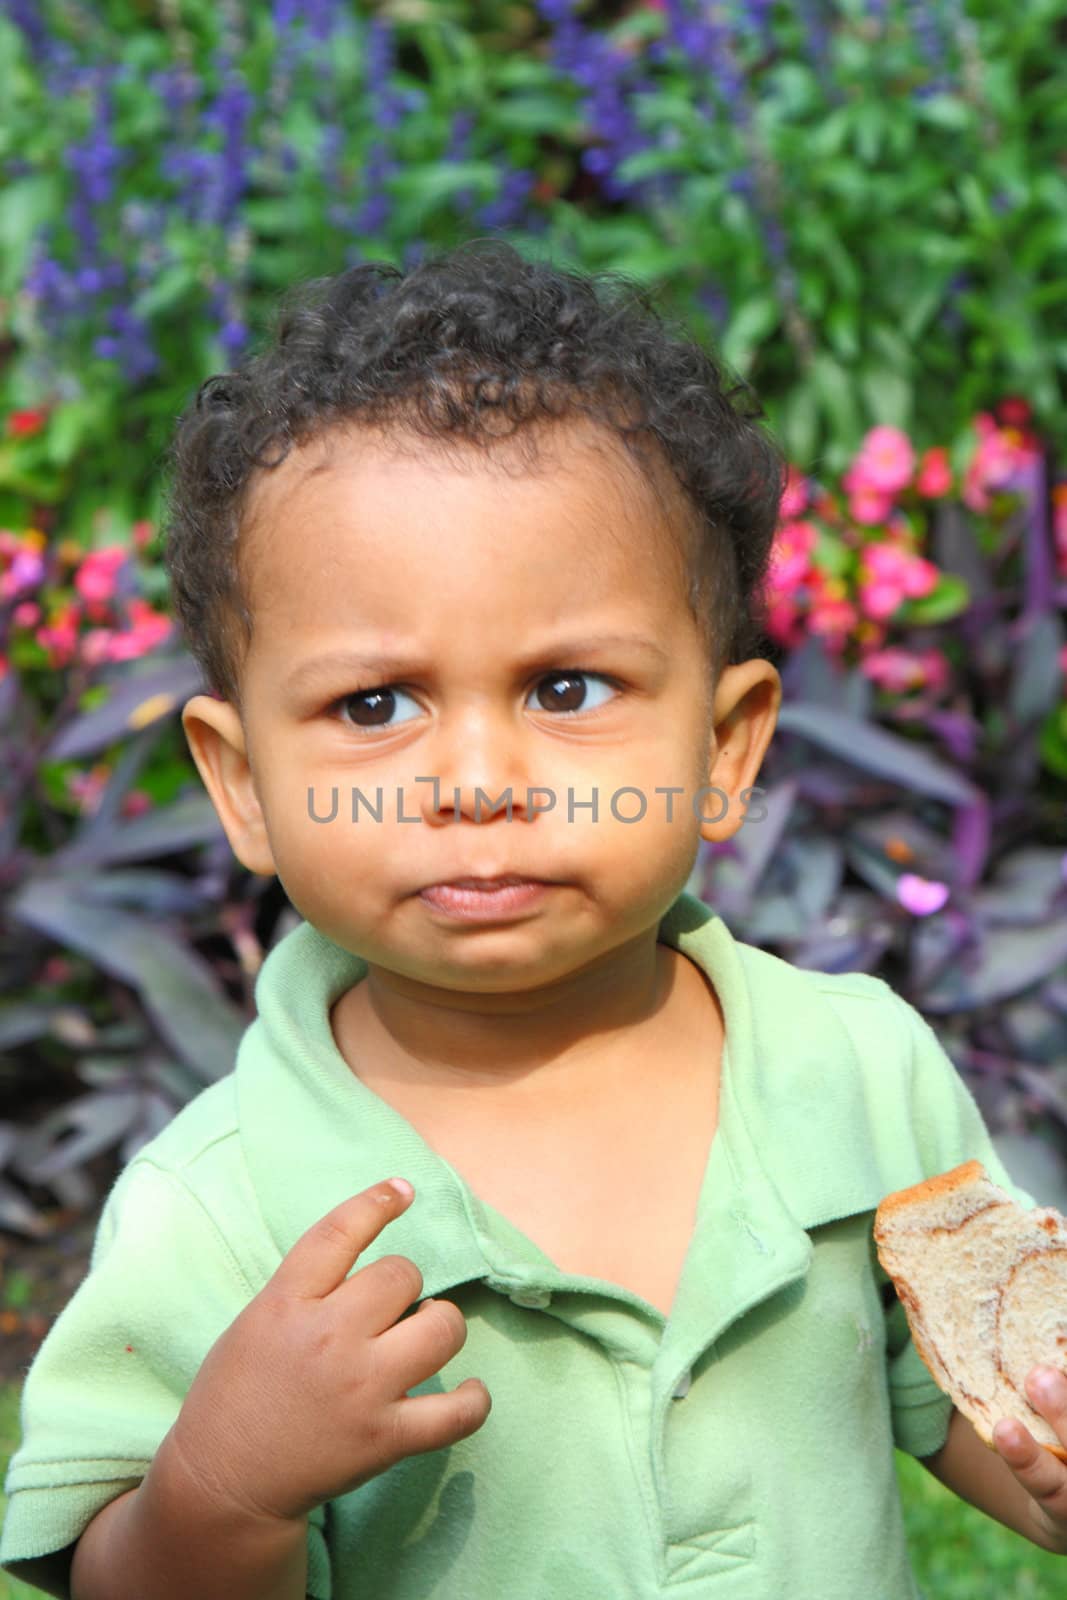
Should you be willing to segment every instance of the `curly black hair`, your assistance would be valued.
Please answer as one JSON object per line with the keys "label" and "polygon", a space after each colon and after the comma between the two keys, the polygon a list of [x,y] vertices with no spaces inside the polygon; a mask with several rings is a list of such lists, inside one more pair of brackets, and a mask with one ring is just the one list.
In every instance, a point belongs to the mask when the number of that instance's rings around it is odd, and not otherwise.
{"label": "curly black hair", "polygon": [[180,628],[208,689],[240,707],[240,669],[254,626],[240,563],[240,529],[256,470],[278,466],[292,448],[333,429],[362,424],[446,444],[455,440],[489,449],[507,433],[531,443],[532,425],[583,415],[611,430],[638,463],[655,493],[664,485],[682,512],[689,607],[706,640],[713,685],[723,665],[760,653],[764,640],[763,589],[788,465],[775,439],[756,423],[766,414],[745,382],[724,388],[725,366],[659,312],[649,290],[620,272],[585,273],[526,258],[501,238],[473,239],[424,259],[407,272],[383,260],[361,263],[332,276],[297,282],[282,295],[267,346],[233,371],[207,378],[179,419],[165,461],[165,560]]}

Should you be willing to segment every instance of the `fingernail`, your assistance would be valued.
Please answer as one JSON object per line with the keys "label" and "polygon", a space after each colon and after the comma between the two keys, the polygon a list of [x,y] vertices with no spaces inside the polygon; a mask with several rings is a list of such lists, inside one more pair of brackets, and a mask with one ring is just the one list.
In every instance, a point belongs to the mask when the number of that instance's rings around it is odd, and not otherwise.
{"label": "fingernail", "polygon": [[1047,1367],[1040,1367],[1035,1370],[1033,1377],[1034,1387],[1043,1398],[1051,1399],[1056,1395],[1062,1382],[1061,1375],[1056,1371]]}
{"label": "fingernail", "polygon": [[414,1192],[412,1185],[405,1179],[399,1177],[395,1177],[388,1180],[391,1187],[404,1198],[409,1198]]}

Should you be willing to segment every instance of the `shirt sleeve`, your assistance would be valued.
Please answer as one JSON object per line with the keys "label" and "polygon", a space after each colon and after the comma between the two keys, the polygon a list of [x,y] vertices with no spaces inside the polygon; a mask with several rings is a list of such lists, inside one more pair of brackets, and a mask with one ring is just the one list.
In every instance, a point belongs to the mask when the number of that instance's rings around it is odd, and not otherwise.
{"label": "shirt sleeve", "polygon": [[[895,994],[894,999],[906,1014],[912,1052],[911,1105],[914,1128],[926,1176],[936,1175],[973,1158],[981,1162],[992,1182],[1003,1188],[1026,1211],[1038,1205],[1034,1197],[1012,1180],[996,1150],[975,1099],[929,1023],[917,1009]],[[878,1278],[886,1301],[886,1356],[893,1434],[896,1447],[916,1457],[932,1455],[945,1443],[953,1407],[952,1398],[939,1387],[914,1346],[905,1312],[884,1269],[876,1261]]]}
{"label": "shirt sleeve", "polygon": [[[70,1600],[70,1571],[75,1543],[103,1506],[140,1483],[173,1422],[208,1350],[255,1293],[209,1213],[178,1175],[137,1156],[120,1173],[107,1198],[95,1234],[87,1275],[48,1331],[24,1379],[20,1407],[20,1443],[9,1464],[4,1487],[8,1502],[0,1538],[0,1569],[62,1600]],[[324,1531],[325,1507],[319,1506],[308,1521],[308,1593],[318,1600],[331,1600],[330,1566]]]}

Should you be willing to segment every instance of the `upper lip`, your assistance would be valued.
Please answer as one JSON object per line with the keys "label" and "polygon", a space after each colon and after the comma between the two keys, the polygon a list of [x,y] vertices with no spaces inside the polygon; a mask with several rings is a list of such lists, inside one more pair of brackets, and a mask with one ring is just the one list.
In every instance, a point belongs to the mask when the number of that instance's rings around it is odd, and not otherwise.
{"label": "upper lip", "polygon": [[512,884],[548,881],[523,874],[511,873],[504,873],[493,876],[478,876],[470,875],[452,878],[447,880],[438,880],[433,883],[425,885],[426,888],[443,886],[484,889]]}

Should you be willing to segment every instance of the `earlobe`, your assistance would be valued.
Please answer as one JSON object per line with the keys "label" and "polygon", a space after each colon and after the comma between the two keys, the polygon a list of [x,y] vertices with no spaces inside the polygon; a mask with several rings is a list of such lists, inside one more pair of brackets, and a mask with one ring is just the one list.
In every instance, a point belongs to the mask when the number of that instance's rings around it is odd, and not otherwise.
{"label": "earlobe", "polygon": [[250,872],[266,876],[274,876],[276,871],[248,756],[244,730],[238,712],[230,702],[195,694],[183,706],[182,722],[189,748],[235,855]]}

